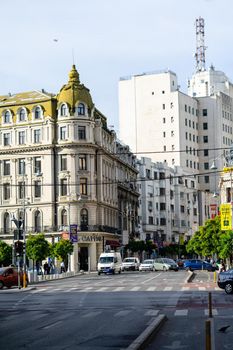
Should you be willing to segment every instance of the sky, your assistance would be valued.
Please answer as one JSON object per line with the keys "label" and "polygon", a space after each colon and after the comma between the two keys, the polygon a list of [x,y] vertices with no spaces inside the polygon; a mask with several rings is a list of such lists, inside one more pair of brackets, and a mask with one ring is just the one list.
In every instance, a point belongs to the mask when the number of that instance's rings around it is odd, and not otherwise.
{"label": "sky", "polygon": [[13,94],[19,92],[44,89],[49,92],[57,94],[61,88],[68,80],[68,74],[74,62],[80,75],[80,81],[89,88],[96,107],[106,116],[109,127],[113,126],[119,135],[118,108],[118,84],[120,77],[158,70],[169,69],[176,73],[182,92],[187,92],[187,81],[195,71],[195,63],[194,54],[196,49],[195,24],[195,19],[201,16],[205,22],[206,68],[213,64],[216,70],[222,70],[233,82],[233,23],[232,19],[233,7],[233,0],[71,0],[16,0],[2,1],[1,5],[0,36],[0,95]]}

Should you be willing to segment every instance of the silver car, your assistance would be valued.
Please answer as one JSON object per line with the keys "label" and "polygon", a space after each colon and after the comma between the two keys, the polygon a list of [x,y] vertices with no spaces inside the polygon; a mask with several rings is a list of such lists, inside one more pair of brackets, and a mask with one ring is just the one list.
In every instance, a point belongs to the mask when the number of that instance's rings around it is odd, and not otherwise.
{"label": "silver car", "polygon": [[145,260],[141,263],[139,267],[139,271],[155,271],[154,262],[154,260],[152,259],[148,259],[146,260]]}

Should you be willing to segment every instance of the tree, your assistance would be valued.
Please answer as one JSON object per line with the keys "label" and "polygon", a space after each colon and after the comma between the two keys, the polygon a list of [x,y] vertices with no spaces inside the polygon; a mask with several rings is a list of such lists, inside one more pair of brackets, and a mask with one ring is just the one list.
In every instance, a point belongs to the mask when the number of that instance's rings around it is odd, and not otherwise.
{"label": "tree", "polygon": [[34,270],[34,263],[36,262],[40,262],[49,256],[50,250],[50,245],[46,239],[45,240],[44,234],[39,234],[35,235],[29,235],[29,237],[26,243],[26,253],[27,257],[33,260],[33,272]]}
{"label": "tree", "polygon": [[11,264],[12,260],[12,247],[3,241],[0,241],[0,266],[7,266]]}
{"label": "tree", "polygon": [[66,268],[68,264],[68,254],[71,254],[73,251],[73,245],[69,240],[61,239],[61,240],[53,245],[52,252],[53,253],[51,254],[65,262]]}
{"label": "tree", "polygon": [[220,238],[220,245],[219,254],[220,258],[226,259],[228,258],[232,258],[233,250],[233,231],[228,231],[224,233],[226,234],[222,234]]}

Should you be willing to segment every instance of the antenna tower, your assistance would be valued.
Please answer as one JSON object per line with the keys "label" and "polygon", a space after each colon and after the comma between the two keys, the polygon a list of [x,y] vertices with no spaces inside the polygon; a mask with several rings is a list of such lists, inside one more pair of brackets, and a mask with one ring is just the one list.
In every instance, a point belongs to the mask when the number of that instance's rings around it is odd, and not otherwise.
{"label": "antenna tower", "polygon": [[207,47],[205,45],[204,41],[205,37],[204,28],[204,19],[201,17],[200,17],[196,19],[196,51],[195,55],[196,61],[196,71],[205,71],[205,51]]}

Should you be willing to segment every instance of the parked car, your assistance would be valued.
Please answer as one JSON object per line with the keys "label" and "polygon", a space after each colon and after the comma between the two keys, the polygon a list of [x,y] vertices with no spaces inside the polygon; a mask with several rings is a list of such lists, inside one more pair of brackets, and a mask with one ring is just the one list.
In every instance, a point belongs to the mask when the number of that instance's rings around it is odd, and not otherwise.
{"label": "parked car", "polygon": [[155,271],[154,262],[154,260],[152,259],[146,259],[148,260],[144,260],[139,266],[139,271]]}
{"label": "parked car", "polygon": [[[6,288],[10,288],[13,286],[18,286],[18,271],[16,267],[11,267],[4,267],[0,268],[0,289],[3,289],[4,286],[8,287]],[[20,284],[22,287],[23,283],[23,273],[24,272],[20,271]],[[28,278],[26,275],[26,286],[28,283]]]}
{"label": "parked car", "polygon": [[139,270],[139,268],[140,262],[138,258],[134,257],[128,257],[124,259],[122,265],[122,271],[127,270]]}
{"label": "parked car", "polygon": [[230,269],[224,272],[220,272],[218,275],[218,278],[217,283],[219,288],[224,289],[227,294],[232,294],[233,292],[233,269]]}
{"label": "parked car", "polygon": [[159,270],[166,271],[171,270],[178,271],[179,268],[176,262],[173,260],[169,258],[157,258],[156,260],[155,258],[154,266],[155,270]]}
{"label": "parked car", "polygon": [[217,269],[212,264],[205,261],[203,261],[199,259],[193,259],[189,260],[185,260],[184,264],[184,268],[187,270],[191,271],[196,270],[203,270],[214,271]]}

